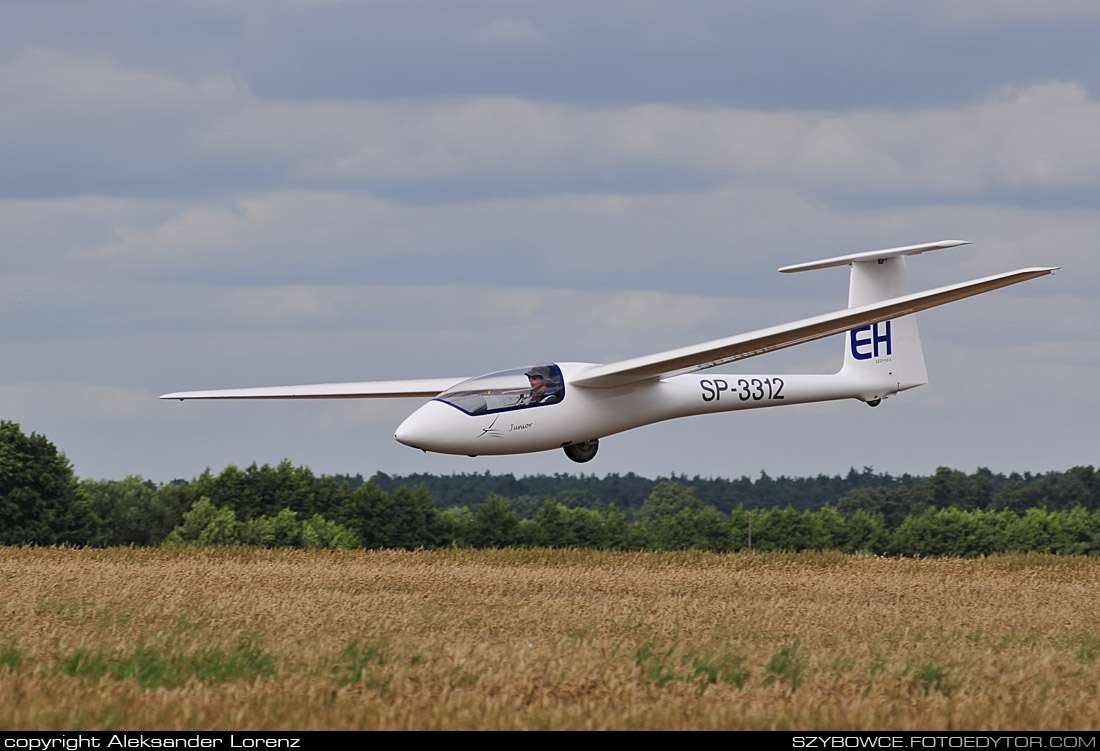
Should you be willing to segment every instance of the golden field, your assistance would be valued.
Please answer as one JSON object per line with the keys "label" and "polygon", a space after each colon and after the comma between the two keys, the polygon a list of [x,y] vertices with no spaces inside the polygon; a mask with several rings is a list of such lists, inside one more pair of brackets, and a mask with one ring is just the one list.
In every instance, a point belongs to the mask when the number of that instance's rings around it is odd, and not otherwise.
{"label": "golden field", "polygon": [[0,548],[0,730],[194,729],[714,729],[1079,730],[1100,728],[1100,560],[1029,555],[969,560],[904,560],[827,554],[628,553],[538,550],[403,552],[318,552],[198,548],[89,550]]}

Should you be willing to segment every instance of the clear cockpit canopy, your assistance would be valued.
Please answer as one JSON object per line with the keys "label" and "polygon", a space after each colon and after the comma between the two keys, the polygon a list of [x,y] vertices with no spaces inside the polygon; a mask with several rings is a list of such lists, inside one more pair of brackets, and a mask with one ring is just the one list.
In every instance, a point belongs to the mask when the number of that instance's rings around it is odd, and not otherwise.
{"label": "clear cockpit canopy", "polygon": [[445,402],[471,415],[491,413],[546,405],[558,402],[564,397],[561,370],[554,363],[502,371],[469,379],[438,395],[436,400]]}

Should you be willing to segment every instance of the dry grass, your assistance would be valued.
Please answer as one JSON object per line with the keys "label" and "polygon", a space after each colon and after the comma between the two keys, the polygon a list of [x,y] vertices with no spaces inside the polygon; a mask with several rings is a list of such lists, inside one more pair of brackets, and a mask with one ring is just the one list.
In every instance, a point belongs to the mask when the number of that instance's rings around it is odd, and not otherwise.
{"label": "dry grass", "polygon": [[826,554],[649,554],[578,551],[482,551],[330,553],[236,549],[73,550],[0,548],[0,729],[748,729],[1087,729],[1100,727],[1100,560],[1019,555],[981,560],[894,560]]}

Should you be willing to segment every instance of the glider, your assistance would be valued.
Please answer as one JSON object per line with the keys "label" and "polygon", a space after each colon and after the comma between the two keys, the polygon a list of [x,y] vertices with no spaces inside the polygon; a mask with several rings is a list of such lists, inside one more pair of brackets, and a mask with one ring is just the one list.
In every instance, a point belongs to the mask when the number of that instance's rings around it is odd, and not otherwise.
{"label": "glider", "polygon": [[[849,308],[739,335],[608,364],[549,362],[479,376],[177,392],[162,395],[160,399],[300,399],[420,397],[430,399],[399,425],[394,436],[400,443],[429,452],[475,456],[528,453],[561,448],[572,461],[587,462],[596,455],[601,438],[656,422],[693,415],[852,398],[874,406],[897,393],[927,383],[927,375],[914,313],[1054,273],[1058,267],[1025,268],[917,293],[910,293],[905,257],[969,244],[958,239],[852,254],[784,267],[778,271],[788,273],[850,265]],[[701,371],[837,334],[844,334],[844,356],[842,368],[834,374],[717,374]]]}

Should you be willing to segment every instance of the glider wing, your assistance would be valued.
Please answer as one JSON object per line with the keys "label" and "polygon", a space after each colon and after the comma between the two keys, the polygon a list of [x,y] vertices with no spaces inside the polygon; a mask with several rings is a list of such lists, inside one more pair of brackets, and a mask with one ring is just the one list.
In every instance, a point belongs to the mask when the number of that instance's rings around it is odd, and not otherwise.
{"label": "glider wing", "polygon": [[695,345],[594,367],[577,375],[571,382],[575,386],[598,388],[613,387],[644,380],[692,372],[748,358],[848,331],[852,329],[900,317],[1053,273],[1058,267],[1033,267],[1000,274],[903,296]]}
{"label": "glider wing", "polygon": [[294,385],[290,386],[246,388],[175,392],[162,395],[161,399],[193,400],[198,399],[322,399],[345,398],[392,398],[409,397],[432,398],[453,386],[467,379],[466,377],[448,378]]}

